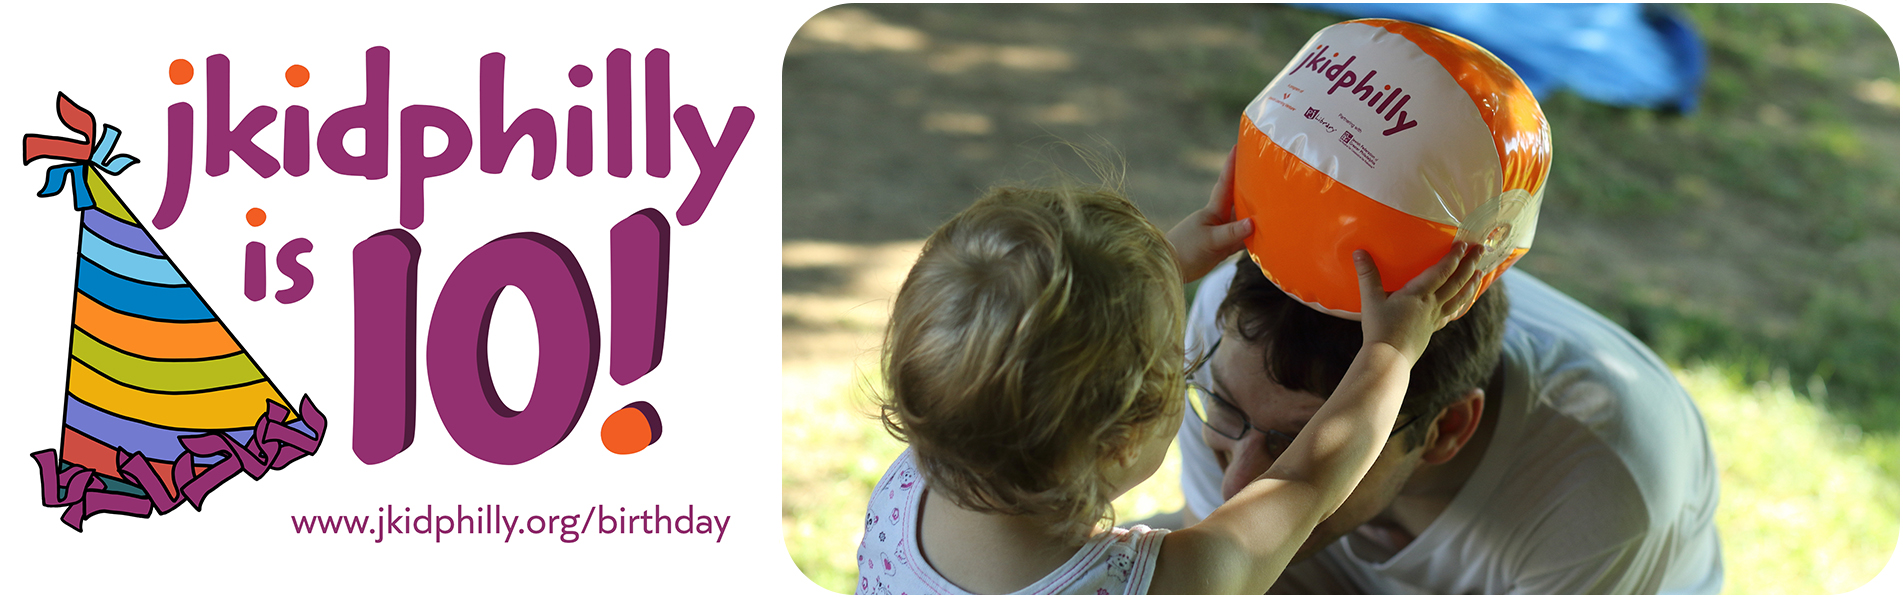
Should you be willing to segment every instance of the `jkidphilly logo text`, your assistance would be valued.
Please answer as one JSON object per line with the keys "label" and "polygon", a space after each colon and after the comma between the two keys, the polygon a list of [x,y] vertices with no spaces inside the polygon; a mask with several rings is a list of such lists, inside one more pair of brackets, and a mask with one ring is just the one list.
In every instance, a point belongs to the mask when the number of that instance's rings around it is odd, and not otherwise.
{"label": "jkidphilly logo text", "polygon": [[1389,136],[1415,127],[1419,121],[1410,119],[1404,107],[1411,98],[1411,94],[1405,94],[1403,88],[1386,85],[1374,85],[1378,70],[1367,70],[1364,75],[1349,69],[1358,56],[1351,55],[1344,61],[1336,63],[1329,54],[1330,46],[1322,46],[1302,59],[1287,75],[1305,69],[1320,74],[1333,83],[1326,92],[1329,96],[1344,88],[1349,88],[1348,93],[1363,102],[1385,121],[1395,123],[1391,127],[1382,131],[1383,136]]}
{"label": "jkidphilly logo text", "polygon": [[[337,174],[375,180],[394,174],[399,182],[395,227],[370,235],[350,249],[350,289],[354,322],[353,451],[366,464],[380,464],[407,450],[417,435],[419,373],[427,372],[430,394],[449,436],[472,457],[506,466],[530,461],[566,439],[585,415],[605,348],[611,380],[626,387],[661,365],[666,330],[671,250],[675,228],[700,223],[755,121],[751,108],[734,105],[716,138],[693,104],[674,105],[669,52],[655,47],[638,63],[626,49],[614,49],[603,59],[600,84],[591,64],[575,64],[565,78],[574,89],[600,89],[597,100],[567,107],[564,128],[549,110],[507,106],[507,56],[493,51],[477,59],[476,120],[447,108],[429,104],[392,105],[392,52],[378,45],[364,51],[363,101],[320,119],[304,106],[255,106],[234,119],[231,58],[219,53],[206,57],[203,108],[183,100],[168,107],[167,181],[154,225],[166,229],[182,215],[193,186],[193,149],[197,115],[203,114],[204,176],[215,178],[233,172],[233,156],[261,177],[306,175],[319,164]],[[605,289],[601,270],[591,279],[566,243],[528,230],[496,238],[464,256],[430,254],[456,263],[433,301],[419,283],[424,244],[410,232],[425,224],[425,182],[457,171],[473,159],[484,174],[499,175],[524,145],[536,181],[552,175],[561,149],[568,174],[578,178],[594,173],[596,132],[604,138],[606,174],[616,178],[633,178],[641,161],[649,178],[666,178],[674,171],[673,135],[682,139],[698,172],[671,219],[653,206],[638,209],[640,193],[630,192],[629,215],[603,220],[609,255]],[[497,299],[507,287],[520,291],[535,315],[538,356],[530,399],[519,411],[502,401],[493,383],[487,347]],[[637,401],[603,423],[603,447],[619,455],[638,451],[660,437],[659,416]],[[315,248],[300,237],[279,250],[277,264],[294,285],[276,296],[285,305],[303,299],[318,277],[296,261]],[[246,248],[245,296],[256,302],[267,296],[266,246],[253,241]],[[257,140],[261,132],[280,121],[284,146],[276,156]],[[196,68],[179,58],[169,70],[174,85],[190,85]],[[293,64],[283,82],[299,89],[311,81],[308,67]],[[448,141],[432,154],[424,140],[432,128]],[[347,150],[344,138],[361,130],[362,153]],[[605,290],[608,324],[603,325],[595,298]],[[253,228],[265,223],[263,211],[255,208],[245,218]],[[606,112],[598,126],[594,105]]]}

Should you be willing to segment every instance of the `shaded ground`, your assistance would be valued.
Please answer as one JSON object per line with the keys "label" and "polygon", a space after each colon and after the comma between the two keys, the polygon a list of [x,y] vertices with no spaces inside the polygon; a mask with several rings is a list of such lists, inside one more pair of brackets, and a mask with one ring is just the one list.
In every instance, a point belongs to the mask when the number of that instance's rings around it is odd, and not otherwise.
{"label": "shaded ground", "polygon": [[1266,48],[1258,28],[1269,19],[1250,6],[1095,6],[880,6],[836,8],[815,18],[789,48],[785,64],[786,108],[785,239],[860,242],[920,239],[995,182],[1045,175],[1049,144],[1061,140],[1087,145],[1102,141],[1125,158],[1129,192],[1158,221],[1179,219],[1206,193],[1235,134],[1237,113],[1210,101],[1216,73],[1263,72],[1285,60],[1290,48]]}

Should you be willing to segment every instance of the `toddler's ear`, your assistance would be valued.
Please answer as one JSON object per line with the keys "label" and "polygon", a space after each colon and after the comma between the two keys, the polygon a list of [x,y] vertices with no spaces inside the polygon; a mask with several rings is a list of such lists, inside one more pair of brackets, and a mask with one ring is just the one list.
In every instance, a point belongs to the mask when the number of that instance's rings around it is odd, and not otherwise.
{"label": "toddler's ear", "polygon": [[1115,463],[1120,467],[1125,468],[1133,467],[1137,464],[1138,456],[1138,452],[1134,441],[1116,452]]}
{"label": "toddler's ear", "polygon": [[1131,429],[1126,429],[1121,433],[1114,433],[1108,434],[1100,440],[1099,461],[1101,467],[1108,471],[1136,466],[1140,457],[1139,448],[1140,440],[1133,436],[1137,433]]}

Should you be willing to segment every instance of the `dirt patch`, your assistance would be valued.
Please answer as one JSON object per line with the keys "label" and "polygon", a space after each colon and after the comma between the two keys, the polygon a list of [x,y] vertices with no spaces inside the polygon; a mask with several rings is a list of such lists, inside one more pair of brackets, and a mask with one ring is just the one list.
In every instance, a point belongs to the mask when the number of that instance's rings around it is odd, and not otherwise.
{"label": "dirt patch", "polygon": [[1174,222],[1204,200],[1229,146],[1233,143],[1240,110],[1255,90],[1233,99],[1233,109],[1215,109],[1210,102],[1231,73],[1266,73],[1286,62],[1290,51],[1266,48],[1258,29],[1263,14],[1248,6],[841,6],[815,16],[789,46],[783,74],[786,106],[783,234],[786,239],[861,243],[920,239],[994,183],[1043,177],[1053,162],[1080,175],[1086,172],[1050,146],[1060,141],[1110,148],[1122,157],[1129,195],[1157,221]]}

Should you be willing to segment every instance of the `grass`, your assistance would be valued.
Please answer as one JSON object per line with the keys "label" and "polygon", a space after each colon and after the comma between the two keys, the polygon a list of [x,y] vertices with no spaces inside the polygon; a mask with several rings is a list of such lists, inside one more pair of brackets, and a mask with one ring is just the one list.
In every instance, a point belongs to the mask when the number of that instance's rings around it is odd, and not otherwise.
{"label": "grass", "polygon": [[1850,591],[1871,580],[1892,557],[1898,534],[1897,436],[1865,434],[1858,427],[1839,422],[1821,402],[1781,384],[1744,382],[1744,373],[1736,367],[1702,365],[1678,371],[1678,376],[1703,410],[1721,469],[1721,503],[1715,519],[1721,534],[1727,573],[1726,594],[1829,594]]}
{"label": "grass", "polygon": [[[1779,369],[1817,390],[1809,393],[1828,402],[1835,413],[1871,432],[1895,434],[1898,415],[1898,65],[1894,47],[1878,25],[1852,8],[1822,5],[1688,5],[1683,8],[1705,39],[1709,61],[1701,108],[1688,116],[1605,106],[1564,94],[1542,101],[1556,142],[1545,220],[1580,221],[1611,227],[1651,225],[1654,235],[1677,237],[1646,246],[1657,251],[1709,256],[1746,277],[1745,286],[1698,290],[1695,274],[1632,274],[1626,283],[1604,284],[1606,276],[1560,277],[1549,281],[1632,330],[1671,363],[1711,358],[1741,364],[1746,381],[1762,381]],[[1541,269],[1537,248],[1527,265]],[[1719,293],[1749,296],[1730,300]]]}
{"label": "grass", "polygon": [[788,551],[799,568],[820,587],[851,594],[858,582],[853,555],[864,528],[865,508],[871,490],[897,456],[905,447],[885,432],[874,416],[875,411],[862,381],[819,396],[788,397],[782,407],[782,525]]}

